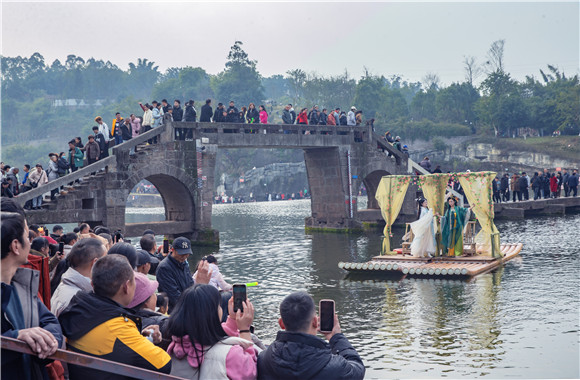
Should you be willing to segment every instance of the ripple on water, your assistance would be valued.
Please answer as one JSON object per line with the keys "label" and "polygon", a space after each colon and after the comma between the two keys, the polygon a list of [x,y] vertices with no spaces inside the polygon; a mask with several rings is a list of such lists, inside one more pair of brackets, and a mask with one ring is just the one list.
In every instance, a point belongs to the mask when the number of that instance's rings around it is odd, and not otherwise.
{"label": "ripple on water", "polygon": [[406,279],[399,281],[372,280],[358,281],[345,279],[344,272],[336,267],[339,261],[366,261],[377,254],[381,245],[380,232],[357,235],[304,233],[304,218],[310,215],[310,201],[284,201],[213,206],[213,226],[220,231],[221,247],[217,253],[221,270],[230,282],[259,281],[259,286],[247,290],[257,309],[255,324],[257,332],[267,343],[276,338],[279,302],[289,293],[296,290],[307,290],[317,302],[322,298],[334,298],[343,331],[364,359],[368,378],[507,377],[534,378],[580,378],[578,341],[580,298],[580,250],[578,246],[580,215],[526,219],[521,221],[497,222],[504,242],[524,242],[521,256],[494,272],[479,276],[472,281]]}

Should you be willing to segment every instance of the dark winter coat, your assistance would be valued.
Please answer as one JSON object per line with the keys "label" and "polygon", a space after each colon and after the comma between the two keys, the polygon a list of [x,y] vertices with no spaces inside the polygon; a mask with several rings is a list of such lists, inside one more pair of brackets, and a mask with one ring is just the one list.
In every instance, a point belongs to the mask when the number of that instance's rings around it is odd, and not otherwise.
{"label": "dark winter coat", "polygon": [[257,109],[253,108],[254,109],[248,109],[246,116],[247,123],[259,123],[259,113]]}
{"label": "dark winter coat", "polygon": [[189,105],[185,107],[185,110],[184,121],[189,122],[195,122],[196,120],[196,111],[194,107]]}
{"label": "dark winter coat", "polygon": [[568,181],[568,186],[571,187],[577,187],[579,183],[579,179],[578,175],[573,174],[569,176]]}
{"label": "dark winter coat", "polygon": [[323,380],[330,379],[337,380],[342,379],[355,380],[364,378],[365,370],[363,362],[358,354],[343,334],[335,334],[328,343],[322,339],[312,335],[295,332],[279,331],[276,339],[265,351],[261,352],[258,358],[258,379],[296,380],[319,379]]}
{"label": "dark winter coat", "polygon": [[201,107],[200,122],[211,122],[212,112],[213,114],[212,107],[208,104],[206,104]]}
{"label": "dark winter coat", "polygon": [[501,180],[500,185],[500,189],[502,192],[508,189],[509,187],[509,178],[505,177],[502,177]]}
{"label": "dark winter coat", "polygon": [[166,292],[169,300],[169,307],[170,311],[174,307],[182,292],[194,284],[188,263],[187,262],[181,263],[176,260],[170,255],[169,255],[157,266],[156,277],[159,284],[159,292]]}
{"label": "dark winter coat", "polygon": [[172,112],[173,120],[174,121],[181,122],[183,119],[184,112],[182,108],[179,106],[175,107],[174,107]]}
{"label": "dark winter coat", "polygon": [[223,113],[225,110],[225,108],[217,108],[214,113],[213,120],[215,122],[225,122],[225,117],[224,119]]}

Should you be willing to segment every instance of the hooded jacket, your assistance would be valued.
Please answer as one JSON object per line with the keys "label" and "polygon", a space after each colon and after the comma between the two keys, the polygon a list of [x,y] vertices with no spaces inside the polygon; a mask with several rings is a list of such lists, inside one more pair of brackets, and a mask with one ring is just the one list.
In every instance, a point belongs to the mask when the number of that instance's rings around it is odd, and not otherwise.
{"label": "hooded jacket", "polygon": [[80,291],[84,291],[88,292],[92,291],[91,280],[90,278],[84,276],[70,266],[69,269],[62,275],[61,282],[56,289],[51,299],[51,311],[58,317],[69,304],[74,295]]}
{"label": "hooded jacket", "polygon": [[[165,373],[169,373],[171,369],[171,358],[164,350],[156,346],[141,334],[141,319],[133,314],[133,310],[125,308],[109,298],[100,296],[94,293],[78,292],[72,299],[69,306],[62,313],[59,318],[64,334],[67,338],[68,348],[73,351],[142,368]],[[70,379],[97,380],[126,380],[125,376],[98,371],[69,364]]]}
{"label": "hooded jacket", "polygon": [[344,379],[355,380],[364,378],[365,370],[362,360],[343,334],[336,334],[331,338],[329,343],[315,336],[303,333],[295,332],[279,331],[276,340],[264,351],[258,356],[258,379],[294,379],[298,380],[317,379],[331,379],[335,380]]}

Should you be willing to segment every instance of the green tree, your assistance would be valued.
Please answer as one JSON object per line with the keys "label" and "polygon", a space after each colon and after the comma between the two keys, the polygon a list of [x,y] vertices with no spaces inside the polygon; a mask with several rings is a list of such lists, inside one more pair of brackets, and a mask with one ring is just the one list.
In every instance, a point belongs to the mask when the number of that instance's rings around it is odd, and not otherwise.
{"label": "green tree", "polygon": [[257,62],[249,59],[247,54],[242,48],[243,43],[237,40],[230,49],[224,71],[211,78],[210,85],[219,101],[226,102],[233,99],[237,104],[247,105],[251,102],[258,103],[264,100],[263,88],[261,82],[261,77],[256,68]]}
{"label": "green tree", "polygon": [[491,73],[488,76],[482,83],[480,88],[484,96],[476,103],[476,112],[480,120],[493,128],[496,136],[504,136],[511,137],[515,129],[528,126],[529,120],[529,111],[521,92],[518,83],[511,79],[510,75],[499,70]]}
{"label": "green tree", "polygon": [[176,69],[176,76],[158,83],[154,86],[152,93],[152,97],[158,100],[165,98],[171,103],[175,99],[181,100],[183,105],[189,99],[201,101],[214,96],[213,92],[210,86],[210,76],[201,68],[186,67],[182,69]]}

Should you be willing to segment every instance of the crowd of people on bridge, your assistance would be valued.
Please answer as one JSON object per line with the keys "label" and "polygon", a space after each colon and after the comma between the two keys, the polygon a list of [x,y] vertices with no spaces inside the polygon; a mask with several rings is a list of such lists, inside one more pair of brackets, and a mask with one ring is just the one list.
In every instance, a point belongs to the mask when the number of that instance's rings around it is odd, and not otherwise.
{"label": "crowd of people on bridge", "polygon": [[558,198],[562,196],[562,189],[564,197],[577,197],[579,180],[577,169],[570,174],[566,168],[561,171],[551,173],[547,168],[542,172],[537,172],[531,177],[524,172],[510,174],[506,173],[500,178],[496,177],[492,184],[493,201],[498,203],[510,201],[510,193],[512,202],[523,201],[532,200],[543,199]]}
{"label": "crowd of people on bridge", "polygon": [[191,243],[186,237],[177,237],[169,244],[158,245],[154,231],[145,230],[137,247],[124,239],[121,231],[113,231],[104,226],[92,227],[85,223],[66,233],[61,226],[54,226],[50,235],[46,228],[38,225],[28,225],[24,211],[13,199],[3,198],[1,204],[2,336],[24,341],[32,352],[28,354],[6,349],[2,351],[1,379],[79,379],[86,380],[132,378],[124,367],[111,374],[82,365],[86,360],[65,363],[51,358],[58,348],[140,368],[190,379],[363,379],[366,369],[359,355],[342,333],[339,321],[335,314],[333,331],[320,331],[318,314],[312,297],[303,291],[294,292],[283,299],[279,309],[279,325],[281,329],[272,343],[266,347],[253,328],[255,310],[250,298],[243,299],[241,309],[234,305],[231,285],[221,276],[217,258],[211,255],[201,258],[194,274],[190,268]]}

